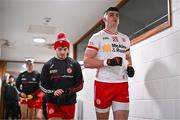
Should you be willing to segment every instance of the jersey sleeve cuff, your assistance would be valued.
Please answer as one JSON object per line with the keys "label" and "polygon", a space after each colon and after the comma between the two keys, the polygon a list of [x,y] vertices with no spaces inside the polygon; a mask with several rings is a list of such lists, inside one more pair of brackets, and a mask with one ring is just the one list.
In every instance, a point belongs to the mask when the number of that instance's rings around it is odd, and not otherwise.
{"label": "jersey sleeve cuff", "polygon": [[104,60],[103,63],[104,66],[109,66],[107,64],[107,60]]}

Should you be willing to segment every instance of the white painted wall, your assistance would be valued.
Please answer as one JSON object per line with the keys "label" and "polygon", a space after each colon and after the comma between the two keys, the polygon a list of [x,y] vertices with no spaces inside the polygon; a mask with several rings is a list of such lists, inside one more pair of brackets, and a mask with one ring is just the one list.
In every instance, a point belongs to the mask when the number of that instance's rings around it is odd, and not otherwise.
{"label": "white painted wall", "polygon": [[96,118],[94,106],[93,102],[94,100],[94,81],[95,77],[96,69],[83,69],[82,72],[83,72],[84,82],[84,86],[83,90],[78,93],[77,96],[78,94],[78,99],[82,100],[83,102],[83,120],[95,120]]}
{"label": "white painted wall", "polygon": [[2,3],[4,3],[0,0],[0,17],[1,15],[0,20],[0,39],[2,39],[3,35],[2,37],[3,27],[3,16],[2,18],[3,14],[3,7]]}
{"label": "white painted wall", "polygon": [[1,43],[0,45],[0,60],[1,58]]}
{"label": "white painted wall", "polygon": [[[146,40],[135,45],[131,47],[133,62],[136,72],[135,77],[129,80],[130,88],[129,86],[130,96],[130,111],[129,120],[180,120],[180,69],[179,71],[180,65],[180,6],[180,0],[172,0],[172,27],[158,34],[151,37]],[[83,110],[84,120],[96,120],[93,102],[93,94],[94,90],[93,85],[95,73],[95,68],[94,70],[88,69],[84,69],[83,72],[85,82],[84,85],[84,89],[78,94],[78,98],[83,100]],[[112,113],[110,116],[110,120],[112,119]]]}
{"label": "white painted wall", "polygon": [[2,46],[4,43],[4,41],[0,39],[0,60],[2,57]]}
{"label": "white painted wall", "polygon": [[[3,12],[2,1],[0,1],[0,17],[1,15],[0,20],[0,39],[4,38],[3,37],[3,33],[2,35],[3,31],[3,25],[2,20],[3,22],[3,16],[2,18],[3,15],[2,10]],[[3,41],[0,40],[0,58],[1,60],[1,54],[2,50],[1,49],[2,49],[1,45]]]}

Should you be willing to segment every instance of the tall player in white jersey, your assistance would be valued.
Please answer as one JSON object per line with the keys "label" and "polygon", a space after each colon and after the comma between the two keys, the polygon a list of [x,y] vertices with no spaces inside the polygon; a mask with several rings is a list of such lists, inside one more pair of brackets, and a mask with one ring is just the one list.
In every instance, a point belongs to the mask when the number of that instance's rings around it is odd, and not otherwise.
{"label": "tall player in white jersey", "polygon": [[115,120],[126,120],[128,119],[129,109],[129,102],[128,81],[128,77],[133,77],[135,72],[133,67],[132,66],[132,62],[130,52],[130,43],[129,38],[125,35],[119,32],[118,33],[119,17],[119,13],[118,9],[114,7],[109,7],[105,12],[103,18],[103,20],[105,24],[105,28],[92,36],[89,41],[85,52],[84,59],[84,66],[87,68],[97,68],[97,72],[95,81],[94,86],[95,93],[94,96],[94,102],[96,110],[97,119],[100,120],[105,119],[105,120],[109,118],[109,110],[112,105],[113,115]]}

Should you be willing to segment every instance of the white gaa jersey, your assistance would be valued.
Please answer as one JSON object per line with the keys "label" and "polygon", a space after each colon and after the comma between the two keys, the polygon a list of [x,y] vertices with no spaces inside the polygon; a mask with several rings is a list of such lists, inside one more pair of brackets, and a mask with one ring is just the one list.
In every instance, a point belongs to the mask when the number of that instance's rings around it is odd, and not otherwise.
{"label": "white gaa jersey", "polygon": [[126,71],[126,50],[127,52],[130,48],[130,42],[129,37],[119,32],[115,34],[107,30],[102,30],[97,33],[93,35],[90,39],[88,43],[87,49],[93,49],[97,50],[97,53],[96,58],[100,60],[105,60],[109,58],[118,57],[122,57],[123,61],[122,66],[108,66],[102,67],[97,70],[96,79],[98,81],[112,83],[116,83],[127,82],[128,79]]}

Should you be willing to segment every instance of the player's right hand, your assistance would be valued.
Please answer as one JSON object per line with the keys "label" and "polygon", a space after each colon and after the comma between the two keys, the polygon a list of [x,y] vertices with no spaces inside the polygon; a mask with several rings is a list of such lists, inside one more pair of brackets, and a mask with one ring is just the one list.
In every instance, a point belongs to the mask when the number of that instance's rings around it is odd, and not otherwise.
{"label": "player's right hand", "polygon": [[26,94],[23,92],[21,92],[20,95],[22,98],[26,98]]}
{"label": "player's right hand", "polygon": [[59,96],[65,92],[61,89],[59,89],[54,92],[54,96]]}
{"label": "player's right hand", "polygon": [[122,66],[122,58],[120,57],[115,57],[111,59],[107,59],[107,65],[110,66]]}

